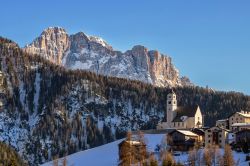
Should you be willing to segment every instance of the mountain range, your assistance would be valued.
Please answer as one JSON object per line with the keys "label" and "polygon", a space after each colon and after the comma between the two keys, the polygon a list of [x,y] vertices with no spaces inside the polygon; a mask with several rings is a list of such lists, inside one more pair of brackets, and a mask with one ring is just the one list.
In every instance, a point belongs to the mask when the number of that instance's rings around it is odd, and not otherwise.
{"label": "mountain range", "polygon": [[131,50],[124,52],[114,50],[108,43],[101,38],[87,35],[83,32],[79,32],[71,35],[67,34],[66,30],[60,27],[49,27],[42,32],[40,36],[35,39],[32,43],[24,47],[25,52],[42,56],[53,63],[73,70],[80,69],[91,71],[101,75],[117,77],[140,81],[162,87],[190,86],[194,85],[190,81],[188,77],[180,77],[179,72],[174,65],[170,57],[155,50],[148,50],[146,47],[139,45],[134,46]]}
{"label": "mountain range", "polygon": [[[87,70],[72,70],[64,66],[68,62],[63,62],[65,58],[64,53],[58,49],[53,49],[57,54],[41,54],[30,53],[24,48],[20,48],[17,43],[6,38],[0,37],[0,106],[0,141],[10,146],[18,152],[22,158],[30,165],[34,166],[71,154],[108,143],[123,138],[127,131],[154,129],[158,123],[167,118],[165,114],[166,108],[167,95],[172,89],[176,92],[178,100],[178,105],[183,106],[199,105],[205,118],[205,126],[213,125],[217,119],[222,119],[237,111],[250,109],[250,97],[241,93],[212,91],[206,88],[192,86],[160,87],[147,83],[141,81],[108,76]],[[62,62],[56,59],[60,54]],[[46,39],[44,45],[50,45]]]}

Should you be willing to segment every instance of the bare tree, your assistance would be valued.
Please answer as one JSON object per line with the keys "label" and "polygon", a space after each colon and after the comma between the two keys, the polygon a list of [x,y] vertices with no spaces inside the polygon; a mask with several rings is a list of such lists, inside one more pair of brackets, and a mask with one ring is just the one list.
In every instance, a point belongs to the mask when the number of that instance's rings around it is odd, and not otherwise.
{"label": "bare tree", "polygon": [[202,160],[202,154],[201,150],[197,147],[195,147],[195,148],[189,151],[188,160],[191,166],[200,166],[202,163],[201,164]]}
{"label": "bare tree", "polygon": [[212,166],[221,165],[222,161],[222,157],[220,153],[219,147],[216,145],[210,145],[204,149],[203,156],[203,164],[207,166]]}
{"label": "bare tree", "polygon": [[230,145],[226,144],[224,149],[225,151],[223,156],[224,166],[234,166],[235,164],[235,160],[234,162],[232,151]]}
{"label": "bare tree", "polygon": [[63,159],[62,164],[62,166],[67,166],[67,160],[66,155]]}
{"label": "bare tree", "polygon": [[171,153],[170,152],[166,152],[162,161],[162,166],[174,166],[176,163]]}
{"label": "bare tree", "polygon": [[203,157],[204,165],[208,166],[212,166],[212,155],[211,157],[210,150],[207,148],[205,148],[203,153]]}
{"label": "bare tree", "polygon": [[58,159],[57,158],[53,160],[53,166],[59,166]]}

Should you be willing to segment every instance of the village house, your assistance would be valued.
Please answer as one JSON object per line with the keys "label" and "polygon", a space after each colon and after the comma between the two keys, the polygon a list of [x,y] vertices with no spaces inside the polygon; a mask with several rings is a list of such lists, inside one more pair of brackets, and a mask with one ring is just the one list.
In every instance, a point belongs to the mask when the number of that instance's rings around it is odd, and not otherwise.
{"label": "village house", "polygon": [[167,144],[170,145],[172,150],[177,151],[188,151],[188,150],[193,148],[194,147],[196,143],[201,143],[203,140],[202,136],[199,135],[191,131],[187,130],[180,130],[178,129],[173,131],[169,133],[168,132],[167,139]]}
{"label": "village house", "polygon": [[228,120],[229,118],[229,130],[232,130],[233,128],[233,126],[232,125],[236,123],[250,123],[250,112],[242,111],[240,112],[236,112],[234,113],[230,116],[229,116]]}
{"label": "village house", "polygon": [[172,93],[168,94],[167,97],[167,102],[166,117],[165,121],[162,122],[157,125],[157,129],[170,129],[168,128],[177,129],[182,129],[201,128],[203,125],[203,118],[201,112],[201,111],[198,105],[192,106],[178,107],[177,104],[177,99],[176,95],[172,90]]}
{"label": "village house", "polygon": [[228,140],[230,131],[224,128],[218,127],[219,126],[216,126],[209,128],[205,130],[205,147],[206,147],[210,145],[217,145],[222,148],[224,148],[226,143],[228,143]]}

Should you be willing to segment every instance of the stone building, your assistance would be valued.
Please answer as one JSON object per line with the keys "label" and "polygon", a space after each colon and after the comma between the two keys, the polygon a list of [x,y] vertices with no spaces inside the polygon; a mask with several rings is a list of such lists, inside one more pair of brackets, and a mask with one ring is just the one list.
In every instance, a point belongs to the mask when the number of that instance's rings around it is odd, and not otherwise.
{"label": "stone building", "polygon": [[228,143],[229,130],[227,130],[227,129],[216,126],[209,128],[205,130],[205,146],[207,147],[209,145],[217,145],[222,148],[224,148],[226,143]]}
{"label": "stone building", "polygon": [[177,104],[177,99],[176,95],[172,90],[172,93],[168,94],[167,99],[167,105],[166,114],[167,118],[162,122],[158,124],[157,129],[165,129],[169,128],[178,129],[182,129],[201,128],[203,125],[203,119],[201,111],[198,105],[192,106],[178,107]]}
{"label": "stone building", "polygon": [[232,130],[233,125],[232,127],[232,125],[236,123],[250,123],[250,112],[242,111],[240,112],[236,112],[234,113],[230,116],[229,116],[228,120],[229,118],[229,130]]}

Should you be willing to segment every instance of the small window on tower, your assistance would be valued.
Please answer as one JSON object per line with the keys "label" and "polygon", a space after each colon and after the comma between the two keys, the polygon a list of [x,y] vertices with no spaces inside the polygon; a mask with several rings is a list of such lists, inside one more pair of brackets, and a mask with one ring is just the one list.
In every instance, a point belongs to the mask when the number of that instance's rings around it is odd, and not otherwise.
{"label": "small window on tower", "polygon": [[171,104],[171,101],[169,101],[168,104]]}
{"label": "small window on tower", "polygon": [[175,104],[176,104],[175,100],[174,103]]}

